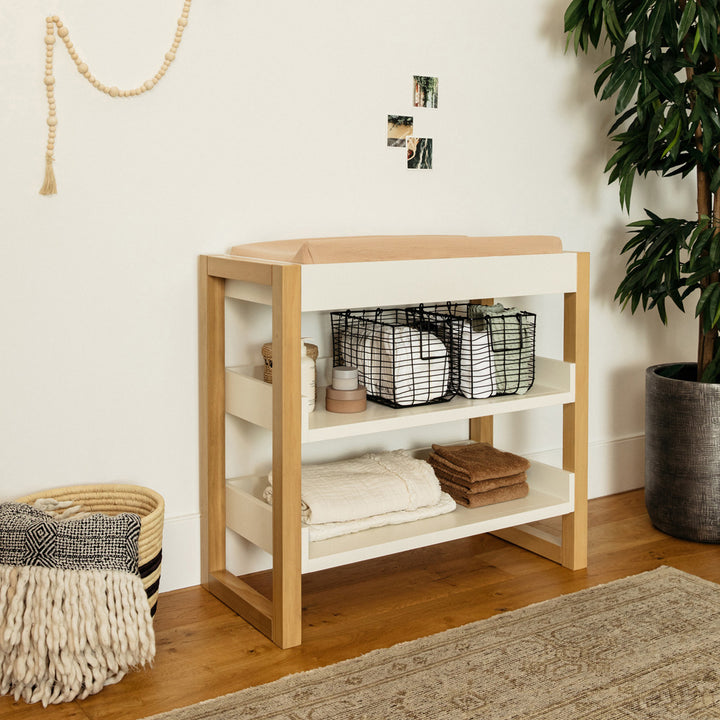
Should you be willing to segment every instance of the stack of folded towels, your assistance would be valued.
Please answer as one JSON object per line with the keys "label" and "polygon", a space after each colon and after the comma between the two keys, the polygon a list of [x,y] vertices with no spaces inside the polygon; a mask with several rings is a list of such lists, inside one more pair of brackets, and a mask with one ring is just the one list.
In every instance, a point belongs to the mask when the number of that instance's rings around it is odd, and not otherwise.
{"label": "stack of folded towels", "polygon": [[518,455],[498,450],[486,443],[471,443],[473,444],[444,446],[433,444],[431,453],[428,460],[440,482],[442,490],[449,494],[458,504],[473,508],[525,497],[529,490],[526,474],[530,464],[528,460]]}

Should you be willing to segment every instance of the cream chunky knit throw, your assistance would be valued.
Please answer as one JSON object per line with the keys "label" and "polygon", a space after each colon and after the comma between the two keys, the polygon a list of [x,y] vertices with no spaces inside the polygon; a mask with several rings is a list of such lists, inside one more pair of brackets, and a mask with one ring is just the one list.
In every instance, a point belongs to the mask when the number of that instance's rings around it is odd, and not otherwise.
{"label": "cream chunky knit throw", "polygon": [[155,653],[155,641],[149,604],[138,570],[138,541],[141,518],[131,513],[110,516],[98,513],[77,519],[54,517],[35,507],[18,503],[1,503],[0,508],[0,694],[11,694],[28,702],[57,703],[86,697],[123,678],[129,669],[152,661]]}

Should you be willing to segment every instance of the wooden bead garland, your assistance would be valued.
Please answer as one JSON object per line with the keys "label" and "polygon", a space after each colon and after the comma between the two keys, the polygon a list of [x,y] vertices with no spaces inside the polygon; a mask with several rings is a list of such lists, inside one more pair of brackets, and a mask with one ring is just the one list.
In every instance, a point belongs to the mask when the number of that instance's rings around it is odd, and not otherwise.
{"label": "wooden bead garland", "polygon": [[79,73],[85,77],[91,85],[101,92],[114,98],[138,96],[153,89],[166,73],[175,57],[182,38],[183,32],[187,25],[192,0],[184,0],[183,10],[178,20],[175,36],[170,49],[165,55],[161,66],[154,76],[135,88],[128,90],[122,90],[115,86],[107,86],[95,78],[88,66],[79,56],[70,40],[68,29],[57,15],[46,17],[46,50],[45,75],[44,80],[48,102],[48,137],[46,151],[46,159],[45,180],[39,192],[43,195],[57,194],[57,187],[53,166],[57,119],[54,93],[55,79],[53,71],[54,49],[56,42],[56,34],[63,41],[70,56],[76,64]]}

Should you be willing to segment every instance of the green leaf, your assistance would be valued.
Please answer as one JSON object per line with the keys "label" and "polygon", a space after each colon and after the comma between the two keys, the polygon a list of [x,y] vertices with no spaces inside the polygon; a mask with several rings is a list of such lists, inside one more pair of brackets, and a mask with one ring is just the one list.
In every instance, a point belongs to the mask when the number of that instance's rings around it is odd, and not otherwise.
{"label": "green leaf", "polygon": [[700,42],[700,29],[699,24],[696,29],[696,31],[692,50],[693,54],[696,52]]}
{"label": "green leaf", "polygon": [[706,367],[700,380],[701,382],[712,383],[716,383],[720,382],[720,344],[717,344],[714,356],[711,362]]}
{"label": "green leaf", "polygon": [[631,72],[626,75],[623,86],[618,95],[615,110],[615,114],[620,114],[626,108],[627,104],[631,101],[637,90],[640,73],[638,69],[633,68]]}
{"label": "green leaf", "polygon": [[596,71],[599,73],[594,85],[594,94],[598,96],[602,87],[614,71],[614,58],[610,58],[610,59],[598,67]]}
{"label": "green leaf", "polygon": [[716,283],[709,285],[703,289],[695,309],[695,317],[699,317],[706,310],[706,306],[712,309],[711,300],[712,296],[720,290],[720,286]]}
{"label": "green leaf", "polygon": [[677,40],[679,44],[683,44],[691,25],[695,18],[696,6],[695,0],[689,0],[685,7],[678,27]]}
{"label": "green leaf", "polygon": [[664,157],[668,155],[679,140],[682,126],[677,118],[675,135],[666,148],[662,155]]}
{"label": "green leaf", "polygon": [[586,0],[573,0],[565,12],[564,19],[564,28],[565,32],[570,32],[576,28],[580,24],[586,16]]}
{"label": "green leaf", "polygon": [[712,175],[710,184],[710,188],[713,193],[720,188],[720,163]]}
{"label": "green leaf", "polygon": [[694,74],[693,81],[694,85],[706,96],[714,99],[714,94],[715,86],[711,79],[704,75],[700,74]]}
{"label": "green leaf", "polygon": [[667,3],[663,2],[655,2],[654,9],[649,15],[648,32],[648,40],[651,42],[655,42],[659,40],[661,30],[667,6]]}
{"label": "green leaf", "polygon": [[622,42],[625,38],[625,33],[619,20],[616,13],[614,3],[607,0],[603,0],[602,5],[605,15],[605,27],[611,39],[617,43]]}
{"label": "green leaf", "polygon": [[615,66],[611,75],[603,90],[603,92],[600,98],[602,100],[608,99],[610,97],[622,86],[626,83],[627,79],[636,71],[629,62],[625,62]]}

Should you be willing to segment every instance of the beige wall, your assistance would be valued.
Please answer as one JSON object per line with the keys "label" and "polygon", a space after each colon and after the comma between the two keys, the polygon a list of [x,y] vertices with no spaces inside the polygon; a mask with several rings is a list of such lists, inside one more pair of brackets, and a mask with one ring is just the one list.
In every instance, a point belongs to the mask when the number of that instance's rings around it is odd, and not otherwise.
{"label": "beige wall", "polygon": [[[154,74],[172,40],[181,1],[29,0],[0,7],[0,333],[0,499],[56,484],[126,481],[149,485],[167,497],[164,589],[197,583],[196,255],[245,242],[304,236],[386,233],[557,234],[568,249],[592,251],[591,368],[591,495],[602,495],[641,483],[644,366],[665,360],[692,359],[693,319],[672,318],[670,331],[663,331],[657,318],[621,314],[611,299],[623,268],[617,254],[626,220],[601,172],[611,150],[603,135],[609,111],[594,103],[592,65],[563,53],[562,3],[555,0],[380,1],[196,0],[177,60],[156,90],[139,98],[114,100],[95,91],[81,77],[59,44],[56,61],[58,196],[41,198],[46,116],[43,71],[45,14],[57,13],[68,26],[77,49],[103,83],[132,88]],[[412,74],[439,76],[439,108],[416,110],[416,133],[435,139],[435,169],[408,172],[400,150],[385,147],[386,114],[411,114]],[[499,428],[508,443],[528,452],[554,454],[558,441],[542,414]],[[693,191],[649,182],[638,190],[632,212],[636,218],[644,206],[679,214],[692,212]],[[540,303],[540,347],[557,345],[556,305]]]}

